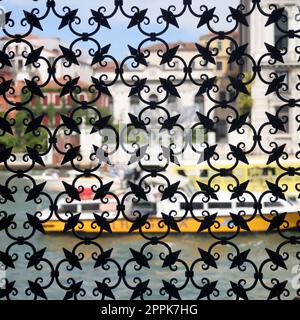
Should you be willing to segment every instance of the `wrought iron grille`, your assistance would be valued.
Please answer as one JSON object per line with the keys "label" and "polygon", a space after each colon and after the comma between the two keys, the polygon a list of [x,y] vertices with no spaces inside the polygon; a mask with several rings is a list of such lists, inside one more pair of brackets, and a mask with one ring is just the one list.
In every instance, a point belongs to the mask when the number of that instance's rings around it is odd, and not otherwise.
{"label": "wrought iron grille", "polygon": [[[83,20],[78,9],[53,0],[26,3],[26,10],[6,10],[4,1],[1,16],[2,30],[0,58],[0,83],[1,105],[0,129],[1,199],[0,224],[1,239],[0,258],[2,275],[0,293],[2,299],[214,299],[292,299],[300,295],[299,284],[299,213],[297,205],[299,190],[299,144],[300,36],[298,1],[272,1],[254,0],[227,7],[227,28],[219,29],[219,2],[214,6],[201,1],[183,0],[162,8],[156,19],[149,19],[146,1],[134,6],[131,1],[116,0],[105,7],[92,4],[87,19]],[[125,58],[114,57],[110,43],[103,43],[102,34],[116,27],[114,18],[118,16],[124,20],[119,37],[128,29],[134,33]],[[168,33],[180,30],[183,19],[196,21],[193,30],[196,35],[208,34],[198,41],[170,43]],[[74,176],[58,178],[65,168],[75,170]],[[47,40],[50,33],[58,32],[62,42]],[[147,140],[154,131],[154,140]]]}

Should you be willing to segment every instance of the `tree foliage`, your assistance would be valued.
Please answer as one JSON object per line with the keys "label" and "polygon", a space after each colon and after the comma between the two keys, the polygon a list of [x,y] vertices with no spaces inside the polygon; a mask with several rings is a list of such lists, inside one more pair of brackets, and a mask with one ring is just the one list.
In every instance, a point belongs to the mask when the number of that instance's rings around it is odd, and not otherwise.
{"label": "tree foliage", "polygon": [[[37,151],[42,152],[47,149],[48,139],[48,135],[45,129],[41,128],[34,133],[30,132],[25,134],[26,128],[25,123],[31,120],[30,114],[25,110],[16,111],[14,116],[15,122],[12,128],[13,135],[6,132],[3,136],[0,129],[0,147],[5,146],[6,148],[13,147],[13,152],[26,152],[26,146],[37,149]],[[71,106],[67,106],[65,99],[62,99],[60,107],[57,108],[51,103],[44,107],[40,98],[34,99],[34,104],[26,106],[31,110],[35,117],[43,115],[48,118],[48,122],[47,127],[52,128],[56,127],[55,118],[58,115],[63,114],[67,115],[72,110],[73,110],[79,106],[74,102]],[[74,119],[78,118],[82,118],[85,125],[90,125],[90,118],[95,117],[95,113],[91,114],[88,109],[79,109],[74,113]],[[102,117],[109,115],[109,113],[106,108],[102,107],[98,108]],[[28,99],[28,93],[22,95],[22,102]],[[4,117],[5,113],[0,111],[0,117]],[[111,117],[109,124],[113,125],[112,119]]]}

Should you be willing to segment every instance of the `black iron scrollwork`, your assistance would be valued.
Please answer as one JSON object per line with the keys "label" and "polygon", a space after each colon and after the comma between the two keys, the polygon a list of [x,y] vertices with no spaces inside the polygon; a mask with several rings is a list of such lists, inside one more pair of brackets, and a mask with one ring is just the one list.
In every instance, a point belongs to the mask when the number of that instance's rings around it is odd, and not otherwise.
{"label": "black iron scrollwork", "polygon": [[[221,269],[236,270],[234,281],[228,281],[227,298],[250,299],[252,290],[260,288],[269,299],[299,296],[299,291],[290,292],[287,277],[282,279],[281,269],[286,270],[290,254],[286,250],[291,246],[299,265],[300,223],[299,212],[294,213],[295,234],[284,231],[290,227],[286,212],[274,210],[268,214],[262,209],[266,198],[272,203],[287,199],[287,177],[300,177],[300,166],[286,166],[289,155],[286,145],[279,142],[278,133],[284,133],[288,122],[299,125],[300,116],[289,120],[283,110],[300,107],[300,99],[285,95],[289,88],[284,75],[279,75],[271,68],[277,64],[284,64],[290,50],[300,59],[300,45],[289,49],[279,46],[286,39],[300,39],[300,29],[283,29],[281,22],[287,19],[284,9],[274,5],[262,6],[262,1],[249,0],[249,8],[242,4],[230,9],[227,20],[232,27],[226,31],[217,31],[215,25],[219,20],[216,10],[189,0],[183,0],[181,5],[162,8],[153,33],[147,11],[136,6],[127,11],[122,0],[115,0],[112,12],[103,6],[91,9],[87,30],[83,33],[79,27],[82,22],[77,9],[66,6],[60,12],[54,0],[49,0],[26,12],[20,22],[24,32],[13,34],[16,23],[12,18],[12,12],[5,13],[2,33],[5,40],[0,52],[0,72],[7,70],[12,77],[0,75],[0,95],[7,108],[0,117],[0,138],[9,136],[15,143],[20,136],[30,135],[36,144],[26,146],[21,168],[16,166],[17,156],[13,146],[1,145],[0,162],[8,176],[0,185],[0,202],[4,209],[0,211],[0,232],[7,247],[0,252],[0,260],[6,273],[4,284],[0,289],[0,298],[13,299],[25,294],[28,299],[46,299],[53,287],[63,299],[79,299],[88,296],[97,299],[115,299],[118,287],[125,287],[131,299],[146,299],[156,290],[163,299],[184,299],[186,290],[191,287],[195,299],[213,299],[220,296],[219,280],[216,276]],[[170,97],[181,99],[181,88],[188,80],[196,90],[196,96],[206,98],[213,106],[206,111],[197,110],[190,122],[191,130],[203,129],[205,135],[214,132],[222,120],[215,113],[223,111],[229,134],[233,132],[241,139],[236,143],[228,143],[225,158],[229,164],[225,168],[218,164],[223,159],[217,142],[212,144],[206,140],[200,145],[187,135],[180,116],[184,109],[174,113],[164,105]],[[188,60],[181,56],[180,45],[172,46],[162,38],[170,28],[180,28],[180,18],[186,15],[198,18],[198,29],[207,28],[212,35],[206,44],[194,44],[195,55]],[[129,55],[120,62],[110,53],[110,45],[98,43],[97,36],[104,29],[113,27],[112,19],[118,14],[127,20],[127,29],[135,28],[144,38],[137,47],[128,46]],[[242,27],[249,28],[250,16],[255,13],[265,16],[268,25],[275,25],[281,32],[276,44],[265,43],[264,53],[254,58],[249,52],[249,44],[239,42],[232,35]],[[141,106],[137,112],[129,112],[127,125],[120,131],[111,123],[112,115],[105,114],[94,105],[104,96],[111,97],[114,87],[121,82],[130,97],[138,97]],[[267,165],[273,164],[282,170],[275,180],[266,181],[266,189],[259,196],[249,189],[249,180],[239,180],[234,171],[242,164],[247,166],[253,153],[257,150],[267,158]],[[266,121],[258,126],[250,121],[250,112],[243,112],[235,105],[241,95],[250,95],[249,86],[257,80],[266,86],[265,98],[274,93],[280,104],[276,112],[266,111]],[[171,181],[165,172],[172,164],[180,168],[180,158],[189,146],[201,163],[206,163],[212,174],[204,183],[199,174],[192,196],[182,188],[179,176],[177,181]],[[76,178],[63,182],[63,189],[55,195],[46,189],[47,182],[35,181],[32,169],[46,166],[44,157],[55,151],[60,157],[60,167],[68,166],[77,171]],[[38,30],[43,31],[48,28],[46,20],[51,14],[57,18],[57,30],[70,30],[74,39],[69,46],[59,45],[56,57],[51,62],[43,55],[45,48],[33,46],[29,37]],[[44,111],[37,113],[30,103],[36,98],[43,98],[50,81],[57,85],[60,97],[71,96],[72,108],[59,114],[59,123],[52,129],[46,124]],[[259,220],[271,235],[277,234],[277,249],[265,249],[262,262],[252,255],[253,248],[241,248],[235,241],[244,234],[253,232],[251,222]],[[125,143],[126,135],[133,130],[146,135],[154,127],[174,138],[179,135],[185,138],[182,148],[173,141],[162,147],[155,160],[160,166],[146,164],[151,158],[146,142]],[[116,180],[106,181],[102,176],[102,168],[113,165],[113,156],[120,150],[131,156],[128,165],[136,164],[138,174],[135,179],[129,179],[122,194],[114,187]],[[225,227],[232,232],[220,233],[220,213],[204,208],[204,204],[220,201],[220,179],[226,179],[226,189],[231,201],[252,203],[247,214],[244,209],[230,215]],[[115,139],[112,150],[106,143],[95,143],[89,156],[90,166],[83,169],[81,146],[67,140],[73,135],[81,135],[84,125],[89,128],[91,134],[108,130]],[[62,240],[60,258],[48,254],[48,245],[32,241],[39,233],[46,234],[45,225],[54,221],[62,225],[61,231],[74,239],[74,248],[66,248]],[[205,72],[205,68],[216,65],[220,50],[214,46],[214,42],[228,40],[231,46],[226,50],[229,65],[235,64],[241,71],[227,77],[224,89],[227,94],[225,98],[220,96],[221,86],[220,79]],[[141,248],[128,248],[122,259],[117,251],[118,244],[107,247],[101,242],[103,237],[115,233],[113,225],[120,220],[128,225],[128,233],[141,240]],[[171,233],[182,233],[181,227],[188,220],[196,229],[198,254],[189,258],[181,249],[173,248],[168,241]],[[84,179],[92,179],[91,197],[102,207],[113,201],[114,215],[104,209],[94,213],[88,222],[83,220],[83,212],[73,212],[71,205],[82,200],[86,188],[81,184]],[[70,77],[68,69],[80,65],[83,54],[79,45],[87,41],[93,46],[88,51],[91,66],[102,68],[99,76],[91,75],[87,88],[83,88],[79,77]],[[149,49],[148,44],[157,44],[157,56],[161,67],[166,66],[170,72],[165,76],[159,75],[156,88],[145,78],[140,78],[139,69],[148,67]],[[22,80],[21,90],[17,88],[13,62],[17,53],[9,50],[10,46],[22,43],[24,47],[22,54],[26,66],[31,66],[32,76]],[[23,257],[28,271],[34,270],[35,278],[28,280],[26,288],[21,288],[8,271],[17,269]],[[145,213],[138,206],[147,202],[154,191],[159,195],[157,202],[166,204],[155,222],[151,212]],[[20,191],[25,193],[24,203],[30,203],[31,210],[20,224],[12,205]],[[168,276],[152,289],[151,271],[168,270]],[[85,288],[84,272],[89,272],[94,280],[92,287]],[[63,198],[70,206],[63,212],[59,212],[59,203]],[[201,242],[201,234],[213,241],[205,249]],[[246,62],[251,65],[249,78],[242,69]],[[56,76],[60,63],[66,71],[63,77]],[[85,259],[92,261],[94,269],[84,271],[87,266]],[[150,90],[155,90],[157,99],[148,98]],[[42,77],[38,71],[42,65],[47,74]],[[109,65],[115,71],[109,75],[105,71]],[[85,89],[88,93],[85,99],[78,98]],[[251,140],[245,141],[245,131],[250,132]],[[18,120],[22,125],[22,133],[17,133]],[[148,233],[151,228],[157,228],[159,233]],[[36,207],[42,204],[47,208],[42,211]],[[200,66],[201,73],[195,71],[195,65]],[[297,161],[300,154],[298,150],[294,155]],[[299,92],[299,83],[292,83]],[[129,80],[126,76],[129,69],[131,76]],[[300,186],[298,182],[296,188],[299,194]],[[16,100],[18,93],[23,99]],[[86,227],[92,232],[84,233]],[[21,181],[27,181],[23,188]]]}

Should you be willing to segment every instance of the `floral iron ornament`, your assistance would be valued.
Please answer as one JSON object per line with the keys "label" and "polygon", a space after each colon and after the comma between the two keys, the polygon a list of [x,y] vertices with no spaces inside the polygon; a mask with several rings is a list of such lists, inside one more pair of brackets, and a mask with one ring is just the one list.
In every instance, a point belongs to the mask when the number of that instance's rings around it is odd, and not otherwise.
{"label": "floral iron ornament", "polygon": [[[123,0],[115,0],[111,12],[104,6],[90,8],[87,29],[83,33],[78,9],[65,6],[60,11],[55,0],[35,3],[38,7],[24,12],[20,21],[13,20],[14,12],[3,12],[1,16],[4,43],[0,52],[0,100],[9,107],[0,116],[0,138],[11,138],[12,146],[3,143],[0,153],[0,164],[8,175],[0,185],[1,206],[0,217],[0,233],[7,247],[0,250],[0,261],[6,274],[0,290],[0,299],[17,299],[24,294],[29,299],[47,299],[53,287],[63,299],[79,299],[88,296],[94,299],[116,299],[118,288],[125,287],[130,299],[148,299],[156,289],[162,299],[184,299],[186,290],[191,288],[195,299],[212,299],[220,297],[220,282],[211,276],[224,269],[236,271],[238,275],[233,282],[229,280],[225,298],[248,299],[258,287],[265,292],[268,299],[292,298],[300,294],[299,288],[291,292],[286,276],[282,278],[282,271],[287,272],[290,264],[287,248],[293,246],[298,264],[300,238],[297,232],[285,232],[290,226],[287,213],[274,210],[268,215],[262,210],[265,197],[269,197],[272,204],[287,199],[288,187],[284,182],[287,177],[300,177],[300,167],[285,164],[290,155],[286,144],[281,144],[277,134],[287,132],[287,122],[299,127],[300,116],[290,119],[283,115],[284,109],[294,110],[300,106],[300,98],[285,95],[290,90],[284,74],[279,75],[272,69],[287,62],[290,51],[300,60],[300,46],[285,48],[279,46],[287,39],[300,40],[300,28],[284,30],[283,25],[288,18],[283,7],[254,0],[229,8],[228,22],[231,27],[226,31],[217,31],[215,27],[219,20],[215,7],[211,7],[189,0],[162,9],[153,29],[147,10],[133,5],[128,11]],[[206,110],[197,110],[190,121],[192,131],[201,128],[205,135],[215,132],[222,120],[216,115],[221,110],[224,114],[229,133],[235,133],[240,141],[228,143],[225,157],[231,165],[220,167],[221,156],[218,143],[210,143],[207,138],[200,145],[190,136],[185,136],[185,125],[180,122],[185,109],[174,114],[165,104],[170,99],[185,99],[181,88],[188,81],[196,90],[196,97],[202,97],[212,105]],[[144,38],[136,47],[128,45],[129,55],[119,62],[111,53],[111,45],[99,43],[98,35],[113,27],[113,18],[120,14],[126,21],[126,27],[135,31]],[[240,165],[249,165],[251,157],[257,151],[266,157],[266,165],[273,164],[282,170],[275,179],[266,181],[266,189],[259,195],[249,189],[249,180],[240,181],[233,171]],[[172,166],[180,168],[182,156],[189,147],[197,158],[195,165],[205,162],[213,174],[204,183],[199,175],[194,192],[190,196],[181,186],[181,180],[171,181],[165,171]],[[103,97],[113,97],[114,89],[120,83],[130,99],[136,96],[141,106],[137,112],[129,112],[126,125],[119,131],[111,122],[113,115],[104,114],[95,104]],[[180,29],[181,17],[194,17],[198,21],[194,31],[209,30],[210,38],[206,44],[194,43],[194,54],[187,59],[181,56],[180,45],[170,45],[164,38],[170,29]],[[257,80],[266,88],[264,99],[274,95],[279,102],[277,112],[265,112],[266,121],[257,126],[251,120],[250,112],[242,112],[237,103],[241,96],[250,96],[250,86]],[[277,27],[281,33],[276,43],[265,43],[260,55],[251,55],[249,43],[243,43],[232,36],[235,32],[251,28],[251,18],[254,14],[263,16],[266,21],[265,25]],[[73,180],[63,180],[63,189],[54,196],[47,188],[47,182],[37,181],[32,173],[34,169],[47,166],[45,158],[54,151],[60,156],[60,166],[73,168],[77,173]],[[32,108],[31,103],[36,99],[44,99],[50,81],[59,89],[59,99],[70,96],[72,107],[59,115],[59,122],[53,129],[45,123],[45,111]],[[239,247],[236,241],[246,233],[252,233],[252,224],[257,218],[266,226],[266,231],[280,239],[275,250],[265,248],[263,261],[255,259],[254,248]],[[230,214],[224,226],[232,232],[219,233],[222,223],[216,210],[198,210],[220,198],[219,180],[228,179],[227,191],[231,201],[252,202],[251,215],[242,210]],[[50,61],[45,55],[46,47],[32,44],[32,35],[46,31],[50,27],[46,21],[49,16],[56,17],[58,31],[71,32],[73,40],[69,46],[61,44],[56,48],[57,56]],[[128,181],[126,192],[120,193],[114,186],[116,180],[105,181],[102,174],[105,167],[114,165],[115,154],[120,151],[129,155],[128,166],[135,165],[141,176]],[[159,165],[153,165],[153,153],[149,152],[149,144],[125,143],[127,136],[133,129],[147,135],[154,127],[163,134],[183,136],[185,142],[181,148],[173,142],[162,146],[154,158]],[[88,178],[94,181],[91,187],[91,198],[102,206],[113,203],[114,216],[104,209],[93,213],[89,222],[89,233],[84,233],[87,222],[83,220],[83,212],[59,211],[60,200],[64,199],[68,205],[84,202],[85,187],[80,182]],[[39,243],[32,240],[47,233],[47,228],[54,220],[62,226],[61,232],[72,238],[73,247],[67,249],[62,241],[61,260],[48,254],[51,240]],[[102,239],[115,233],[115,225],[121,220],[127,224],[127,233],[140,239],[142,244],[138,250],[129,247],[121,260],[117,245],[107,247]],[[183,233],[186,222],[193,224],[199,240],[197,256],[188,258],[182,249],[173,249],[168,240],[173,233]],[[88,156],[91,164],[87,169],[82,166],[84,156],[81,145],[70,142],[59,143],[75,135],[80,136],[87,127],[90,134],[109,132],[115,144],[94,143]],[[79,99],[83,89],[80,75],[73,77],[67,72],[81,65],[84,58],[80,45],[89,42],[92,46],[88,51],[89,64],[102,70],[98,76],[90,74],[86,99]],[[228,66],[236,65],[238,72],[227,77],[225,86],[216,72],[204,72],[216,67],[221,51],[213,44],[227,40],[231,44],[226,50]],[[159,67],[169,69],[168,73],[161,72],[156,80],[140,77],[141,68],[149,68],[150,50],[144,47],[147,43],[158,44],[157,55]],[[168,203],[155,222],[151,212],[143,213],[137,205],[149,202],[154,186],[152,180],[157,180],[158,203]],[[23,45],[22,57],[32,73],[21,81],[21,88],[17,88],[16,55],[10,48],[18,43]],[[38,209],[25,213],[21,224],[13,210],[19,191],[25,194],[24,202],[35,208],[42,203],[47,209],[45,215]],[[35,278],[29,276],[24,291],[9,273],[18,269],[21,256],[25,258],[28,275],[34,270]],[[20,136],[29,137],[37,143],[27,143],[19,167],[15,147]],[[161,279],[159,289],[151,280],[151,270],[168,270],[169,278]],[[87,266],[87,257],[92,263],[93,288],[85,286],[83,272]],[[202,247],[200,237],[204,232],[212,241],[206,249]],[[293,223],[299,233],[300,214],[295,211]],[[24,32],[15,34],[13,30],[19,21]],[[61,65],[66,72],[61,78],[57,75]],[[219,261],[226,248],[226,264]],[[294,85],[300,91],[300,73]],[[149,98],[149,92],[155,90],[157,99]],[[250,73],[248,79],[244,68],[247,62]],[[114,70],[108,74],[105,70],[109,66]],[[251,274],[251,280],[245,279],[244,274]],[[226,91],[225,98],[220,95],[221,89]],[[292,155],[299,160],[299,150]],[[154,224],[156,233],[149,232]],[[245,132],[252,138],[246,141]],[[180,200],[180,213],[177,205]]]}

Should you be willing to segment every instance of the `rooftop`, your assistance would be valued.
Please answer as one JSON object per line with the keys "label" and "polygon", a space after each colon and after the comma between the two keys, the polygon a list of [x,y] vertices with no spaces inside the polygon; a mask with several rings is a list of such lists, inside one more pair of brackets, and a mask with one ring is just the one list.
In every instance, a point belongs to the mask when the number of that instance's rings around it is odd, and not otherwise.
{"label": "rooftop", "polygon": [[[168,43],[169,48],[173,48],[180,45],[179,50],[184,51],[192,51],[196,50],[195,43],[193,42],[188,42],[179,41],[172,43]],[[165,45],[162,43],[158,43],[147,47],[143,48],[143,51],[148,50],[151,52],[152,51],[165,50]]]}

